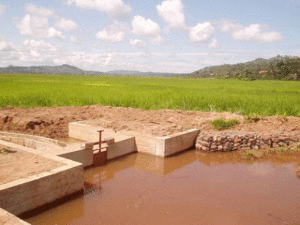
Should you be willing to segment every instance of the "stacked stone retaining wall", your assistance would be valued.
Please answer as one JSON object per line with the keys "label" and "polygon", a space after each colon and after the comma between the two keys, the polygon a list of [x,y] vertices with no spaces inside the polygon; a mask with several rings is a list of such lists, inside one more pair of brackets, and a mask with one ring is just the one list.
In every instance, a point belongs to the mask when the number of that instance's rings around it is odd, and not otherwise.
{"label": "stacked stone retaining wall", "polygon": [[300,134],[298,133],[286,132],[288,133],[270,133],[266,134],[253,132],[228,131],[226,132],[219,132],[213,133],[201,132],[198,136],[196,142],[196,149],[208,152],[225,152],[242,150],[255,149],[271,148],[286,147],[292,145],[299,145],[299,140]]}

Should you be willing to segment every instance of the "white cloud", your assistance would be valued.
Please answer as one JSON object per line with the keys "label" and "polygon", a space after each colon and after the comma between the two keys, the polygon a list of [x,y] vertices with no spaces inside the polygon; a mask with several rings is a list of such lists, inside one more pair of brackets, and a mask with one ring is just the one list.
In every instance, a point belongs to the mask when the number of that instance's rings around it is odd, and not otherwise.
{"label": "white cloud", "polygon": [[40,57],[40,53],[36,52],[38,51],[32,50],[31,49],[31,54],[30,52],[31,56],[36,57]]}
{"label": "white cloud", "polygon": [[215,49],[219,47],[219,44],[217,40],[215,39],[213,39],[209,46],[211,49]]}
{"label": "white cloud", "polygon": [[59,18],[58,22],[56,22],[55,27],[61,30],[69,31],[74,30],[75,30],[79,27],[78,26],[74,21],[64,18]]}
{"label": "white cloud", "polygon": [[157,5],[157,8],[159,16],[161,16],[170,27],[184,27],[185,25],[185,19],[183,11],[183,5],[181,1],[182,0],[164,0],[161,5]]}
{"label": "white cloud", "polygon": [[51,27],[49,28],[48,29],[48,34],[47,38],[52,38],[65,39],[65,37],[62,33],[62,32],[59,31],[52,27]]}
{"label": "white cloud", "polygon": [[0,39],[0,51],[10,51],[15,49],[15,46],[10,42],[5,41],[4,39]]}
{"label": "white cloud", "polygon": [[0,16],[3,12],[4,14],[4,12],[6,8],[7,7],[1,4],[0,5]]}
{"label": "white cloud", "polygon": [[114,24],[110,26],[109,27],[104,29],[96,34],[96,35],[98,39],[110,42],[117,43],[115,42],[120,42],[124,40],[126,35],[124,31],[116,24]]}
{"label": "white cloud", "polygon": [[22,36],[28,36],[34,38],[49,38],[66,39],[62,32],[51,26],[49,26],[49,19],[52,17],[58,18],[58,22],[54,26],[63,30],[74,30],[79,26],[71,20],[55,16],[54,10],[47,9],[42,7],[39,7],[33,4],[30,4],[26,6],[27,13],[16,26],[19,29]]}
{"label": "white cloud", "polygon": [[22,45],[27,49],[41,51],[51,52],[55,52],[59,51],[60,48],[59,47],[46,42],[43,40],[39,40],[39,41],[32,39],[28,39],[24,41],[23,40]]}
{"label": "white cloud", "polygon": [[130,44],[139,48],[145,48],[146,47],[143,41],[142,41],[138,39],[131,39],[130,42]]}
{"label": "white cloud", "polygon": [[60,46],[51,44],[42,40],[28,39],[22,42],[20,46],[16,47],[13,44],[2,39],[0,39],[0,66],[17,65],[23,66],[40,65],[68,64],[77,66],[81,68],[89,69],[93,68],[97,70],[97,69],[102,68],[107,68],[111,63],[114,57],[114,54],[107,54],[80,52],[72,52],[67,50]]}
{"label": "white cloud", "polygon": [[47,17],[32,15],[27,14],[17,25],[20,31],[22,36],[28,36],[36,38],[55,38],[64,39],[65,37],[61,32],[52,27],[49,27],[48,23],[48,19]]}
{"label": "white cloud", "polygon": [[135,16],[131,22],[132,27],[133,29],[133,33],[137,34],[138,35],[143,35],[147,37],[148,37],[151,42],[161,42],[162,40],[162,39],[160,35],[160,28],[158,24],[149,19],[146,20],[144,17],[138,15],[136,16]]}
{"label": "white cloud", "polygon": [[251,24],[250,26],[246,27],[242,28],[244,29],[235,30],[232,34],[233,39],[238,40],[246,41],[263,42],[273,42],[282,41],[283,39],[282,35],[278,32],[272,31],[263,31],[262,26],[258,24]]}
{"label": "white cloud", "polygon": [[222,25],[221,31],[224,32],[229,32],[233,30],[236,30],[244,28],[242,27],[243,26],[235,22],[231,21],[224,21],[223,20]]}
{"label": "white cloud", "polygon": [[29,35],[27,36],[33,35],[33,34],[30,23],[31,21],[31,16],[27,14],[21,21],[21,22],[17,24],[17,28],[18,27],[20,31],[22,36],[24,36]]}
{"label": "white cloud", "polygon": [[269,27],[258,24],[252,24],[248,26],[242,26],[241,24],[235,23],[231,21],[225,21],[223,22],[222,31],[225,32],[230,32],[232,37],[234,40],[238,40],[250,42],[276,42],[284,40],[280,32],[273,31],[269,31]]}
{"label": "white cloud", "polygon": [[52,10],[41,7],[38,7],[33,4],[30,4],[25,7],[27,8],[25,8],[28,13],[33,15],[37,15],[45,17],[49,17],[54,15],[54,11]]}
{"label": "white cloud", "polygon": [[22,45],[15,49],[14,54],[17,57],[12,64],[16,64],[15,63],[23,65],[42,64],[52,64],[53,60],[59,58],[63,58],[64,56],[64,52],[62,48],[58,46],[53,45],[42,40],[27,39],[20,44]]}
{"label": "white cloud", "polygon": [[190,40],[193,42],[203,42],[208,41],[213,34],[214,34],[215,30],[215,29],[211,24],[210,22],[206,22],[204,23],[198,23],[194,28],[193,26],[190,30]]}
{"label": "white cloud", "polygon": [[70,40],[72,43],[81,43],[81,40],[79,38],[72,36],[71,35]]}
{"label": "white cloud", "polygon": [[62,0],[65,1],[68,5],[74,4],[80,8],[87,9],[97,9],[97,10],[106,12],[109,16],[115,19],[121,20],[125,18],[127,18],[127,16],[131,10],[130,6],[124,4],[122,0],[72,0]]}
{"label": "white cloud", "polygon": [[83,52],[75,52],[71,53],[67,52],[69,53],[65,53],[63,57],[58,57],[54,59],[53,58],[53,63],[58,65],[62,64],[66,64],[75,65],[79,67],[93,66],[100,67],[98,66],[104,67],[108,66],[113,58],[113,54],[94,54]]}
{"label": "white cloud", "polygon": [[113,58],[113,55],[111,54],[107,54],[106,56],[101,59],[100,65],[107,66],[108,66]]}

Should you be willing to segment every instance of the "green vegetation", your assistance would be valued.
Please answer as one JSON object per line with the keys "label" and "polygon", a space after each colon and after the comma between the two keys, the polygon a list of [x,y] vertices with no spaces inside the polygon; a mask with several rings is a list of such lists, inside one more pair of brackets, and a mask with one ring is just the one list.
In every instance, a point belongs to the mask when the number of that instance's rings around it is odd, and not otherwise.
{"label": "green vegetation", "polygon": [[259,58],[253,61],[231,65],[227,64],[219,66],[206,67],[191,74],[192,77],[204,77],[208,78],[211,77],[225,79],[236,78],[234,79],[249,80],[300,80],[300,57],[284,56],[277,55],[279,56],[269,59],[270,60]]}
{"label": "green vegetation", "polygon": [[235,119],[230,120],[226,120],[219,118],[221,119],[216,119],[212,121],[211,122],[211,123],[217,131],[218,130],[223,130],[228,129],[235,126],[239,124],[239,121]]}
{"label": "green vegetation", "polygon": [[3,149],[0,149],[0,154],[4,154],[5,155],[11,153],[15,153],[15,151],[12,151],[5,148],[1,148]]}
{"label": "green vegetation", "polygon": [[6,75],[2,74],[0,77],[0,107],[10,106],[27,107],[76,106],[91,105],[95,104],[138,108],[145,109],[169,109],[190,110],[209,111],[213,110],[219,112],[227,111],[232,113],[237,112],[243,115],[251,115],[255,114],[263,116],[275,115],[300,116],[300,83],[287,81],[254,81],[250,82],[238,80],[200,79],[139,77],[81,76],[31,75]]}
{"label": "green vegetation", "polygon": [[262,150],[251,150],[241,151],[242,157],[244,159],[250,160],[261,159],[265,159],[270,157],[279,156],[288,156],[299,157],[300,155],[300,149],[296,147],[290,147],[291,146],[287,147],[271,148],[270,148]]}
{"label": "green vegetation", "polygon": [[255,123],[261,120],[261,117],[255,113],[250,114],[252,115],[245,116],[245,120],[244,123],[250,123],[255,122]]}

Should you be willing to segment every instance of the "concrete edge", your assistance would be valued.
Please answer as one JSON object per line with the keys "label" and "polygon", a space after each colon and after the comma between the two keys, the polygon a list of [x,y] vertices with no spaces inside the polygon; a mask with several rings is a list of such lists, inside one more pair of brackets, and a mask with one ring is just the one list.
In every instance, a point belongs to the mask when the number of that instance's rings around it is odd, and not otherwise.
{"label": "concrete edge", "polygon": [[39,141],[46,143],[57,145],[61,147],[65,147],[66,145],[67,144],[63,142],[58,140],[53,139],[40,136],[36,135],[25,134],[17,133],[12,133],[8,132],[0,131],[0,136],[3,135],[3,136],[12,137],[17,137],[26,138]]}
{"label": "concrete edge", "polygon": [[[52,160],[62,163],[63,165],[48,171],[33,175],[0,185],[0,196],[3,202],[0,205],[4,210],[8,210],[11,213],[18,215],[25,212],[42,206],[74,193],[79,192],[83,190],[83,167],[82,163],[77,162],[54,155],[49,154],[12,143],[6,142],[0,140],[0,144],[6,146],[12,150],[21,150]],[[15,205],[11,202],[22,203],[22,207]],[[33,189],[42,190],[46,193],[41,193],[38,191],[33,191]],[[57,185],[55,181],[59,181],[60,185]],[[6,209],[2,207],[6,205]],[[26,197],[28,196],[32,195],[32,197]]]}
{"label": "concrete edge", "polygon": [[24,221],[12,214],[1,208],[0,209],[0,224],[7,225],[30,225],[30,224]]}

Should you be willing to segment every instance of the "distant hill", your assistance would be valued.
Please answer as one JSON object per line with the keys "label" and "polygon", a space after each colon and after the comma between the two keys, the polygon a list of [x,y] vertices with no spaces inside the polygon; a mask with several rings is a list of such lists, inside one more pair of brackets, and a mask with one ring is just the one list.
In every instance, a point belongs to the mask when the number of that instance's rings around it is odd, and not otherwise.
{"label": "distant hill", "polygon": [[11,66],[0,68],[0,73],[10,73],[31,74],[49,74],[60,75],[58,74],[65,75],[92,75],[90,76],[97,75],[95,76],[102,75],[111,75],[132,76],[154,76],[167,77],[186,76],[186,74],[165,73],[143,72],[137,71],[117,70],[106,72],[92,71],[88,71],[77,68],[77,67],[64,64],[65,65],[55,66],[35,66],[25,67],[15,66]]}
{"label": "distant hill", "polygon": [[104,73],[110,75],[115,75],[132,76],[148,76],[165,77],[172,77],[185,76],[188,74],[171,73],[152,72],[144,72],[136,71],[118,70],[113,70],[115,71],[111,71]]}
{"label": "distant hill", "polygon": [[281,56],[279,55],[269,59],[258,58],[249,62],[234,64],[225,64],[223,65],[206,67],[189,74],[171,73],[146,72],[123,70],[117,70],[106,72],[92,71],[88,71],[77,68],[77,67],[65,64],[58,66],[35,66],[27,67],[11,66],[0,68],[0,73],[10,73],[33,74],[79,75],[94,76],[108,75],[115,76],[140,76],[163,77],[187,77],[200,78],[237,79],[249,80],[264,79],[298,80],[300,80],[300,57],[292,56]]}
{"label": "distant hill", "polygon": [[212,66],[204,68],[194,72],[189,75],[190,77],[201,78],[234,78],[247,80],[264,79],[270,79],[293,80],[300,80],[300,57],[292,56],[282,56],[278,55],[278,56],[268,59],[259,58],[245,63],[231,64],[226,64],[218,66]]}

